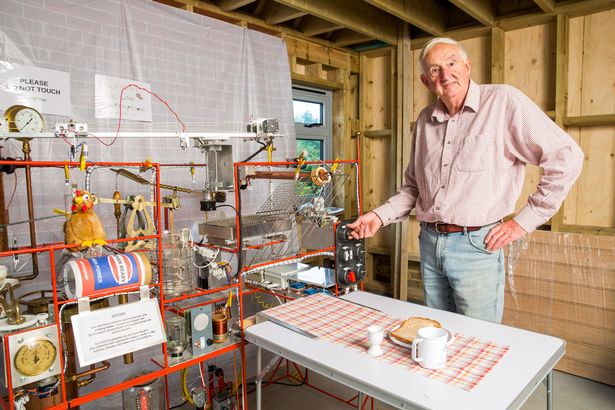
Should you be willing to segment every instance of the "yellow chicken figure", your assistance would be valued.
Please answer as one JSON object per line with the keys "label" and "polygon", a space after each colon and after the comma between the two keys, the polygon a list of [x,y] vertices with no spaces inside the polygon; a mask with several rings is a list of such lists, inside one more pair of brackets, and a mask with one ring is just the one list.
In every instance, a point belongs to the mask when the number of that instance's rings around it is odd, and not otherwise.
{"label": "yellow chicken figure", "polygon": [[106,244],[106,237],[104,229],[100,220],[94,211],[94,196],[86,191],[80,190],[76,190],[74,195],[72,207],[71,206],[72,213],[65,224],[65,244],[80,244],[79,250],[85,249],[95,245],[102,245]]}

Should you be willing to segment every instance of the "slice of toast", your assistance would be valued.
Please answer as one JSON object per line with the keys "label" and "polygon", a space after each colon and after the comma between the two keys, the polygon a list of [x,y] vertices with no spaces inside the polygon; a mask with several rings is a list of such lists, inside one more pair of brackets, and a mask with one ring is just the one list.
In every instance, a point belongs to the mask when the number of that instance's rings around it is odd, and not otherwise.
{"label": "slice of toast", "polygon": [[409,344],[411,344],[418,334],[418,329],[425,327],[436,327],[440,328],[441,324],[434,320],[428,318],[420,317],[410,317],[402,323],[398,328],[391,332],[391,335],[400,341]]}

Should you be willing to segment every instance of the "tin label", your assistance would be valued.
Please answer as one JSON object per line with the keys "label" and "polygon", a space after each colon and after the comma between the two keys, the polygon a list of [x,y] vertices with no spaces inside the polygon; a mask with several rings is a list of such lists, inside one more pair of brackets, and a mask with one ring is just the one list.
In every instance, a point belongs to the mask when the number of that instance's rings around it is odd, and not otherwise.
{"label": "tin label", "polygon": [[114,288],[121,285],[133,285],[139,283],[138,266],[134,255],[126,254],[121,255],[114,255],[101,258],[87,259],[88,263],[80,264],[82,275],[84,292],[88,288],[96,291]]}

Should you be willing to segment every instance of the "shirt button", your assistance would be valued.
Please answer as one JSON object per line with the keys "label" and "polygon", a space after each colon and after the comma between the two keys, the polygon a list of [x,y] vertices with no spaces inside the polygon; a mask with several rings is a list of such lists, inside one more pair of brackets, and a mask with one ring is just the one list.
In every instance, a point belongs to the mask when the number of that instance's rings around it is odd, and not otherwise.
{"label": "shirt button", "polygon": [[442,165],[445,167],[446,167],[449,165],[447,164]]}
{"label": "shirt button", "polygon": [[442,184],[441,189],[444,189],[445,187],[445,185],[443,185]]}
{"label": "shirt button", "polygon": [[436,210],[440,210],[440,207],[436,207]]}
{"label": "shirt button", "polygon": [[449,140],[448,139],[447,144],[451,144],[451,141]]}

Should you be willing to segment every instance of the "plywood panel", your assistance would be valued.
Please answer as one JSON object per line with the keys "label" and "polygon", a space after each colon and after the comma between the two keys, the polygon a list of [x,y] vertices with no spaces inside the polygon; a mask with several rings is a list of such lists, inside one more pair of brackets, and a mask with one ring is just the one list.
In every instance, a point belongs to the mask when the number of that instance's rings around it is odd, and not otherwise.
{"label": "plywood panel", "polygon": [[615,127],[611,126],[583,127],[580,132],[580,146],[585,154],[585,160],[582,173],[577,184],[578,194],[576,216],[577,223],[582,225],[603,226],[615,226]]}
{"label": "plywood panel", "polygon": [[435,99],[435,97],[421,81],[420,76],[421,75],[419,66],[420,62],[419,63],[420,50],[413,50],[413,60],[415,63],[413,67],[413,83],[414,85],[412,121],[416,121],[421,111]]}
{"label": "plywood panel", "polygon": [[595,365],[564,357],[557,365],[555,369],[587,378],[611,385],[615,385],[615,369],[610,369],[599,365]]}
{"label": "plywood panel", "polygon": [[604,309],[611,309],[615,311],[615,291],[594,287],[580,286],[572,284],[560,283],[549,280],[542,280],[535,277],[529,277],[516,275],[513,281],[508,280],[507,289],[526,294],[536,295],[546,299],[567,302],[573,305],[579,304]]}
{"label": "plywood panel", "polygon": [[480,84],[490,82],[491,68],[491,58],[490,37],[478,37],[476,38],[460,41],[460,43],[466,51],[471,64],[471,78],[476,82]]}
{"label": "plywood panel", "polygon": [[555,40],[556,30],[555,23],[542,25],[506,32],[505,37],[505,77],[507,83],[520,89],[539,106],[546,111],[554,109],[555,105],[554,97],[555,93],[555,52]]}
{"label": "plywood panel", "polygon": [[598,327],[611,330],[615,330],[615,312],[594,307],[553,300],[533,295],[524,294],[519,292],[513,295],[508,290],[505,294],[505,308],[552,318],[567,321],[573,326],[577,324],[586,324],[590,323]]}
{"label": "plywood panel", "polygon": [[615,10],[603,12],[585,16],[583,39],[583,74],[581,104],[581,115],[609,114],[615,113],[615,73],[613,68],[615,64],[615,48],[612,41],[615,37]]}
{"label": "plywood panel", "polygon": [[523,258],[519,258],[514,265],[514,277],[537,278],[545,278],[560,283],[608,290],[615,291],[615,268],[611,269],[597,268],[596,267],[584,268],[575,267],[565,263],[546,261],[532,260]]}
{"label": "plywood panel", "polygon": [[391,128],[391,59],[390,55],[377,57],[368,59],[369,69],[371,73],[370,78],[371,84],[367,85],[372,87],[372,109],[370,121],[373,130],[379,130]]}

